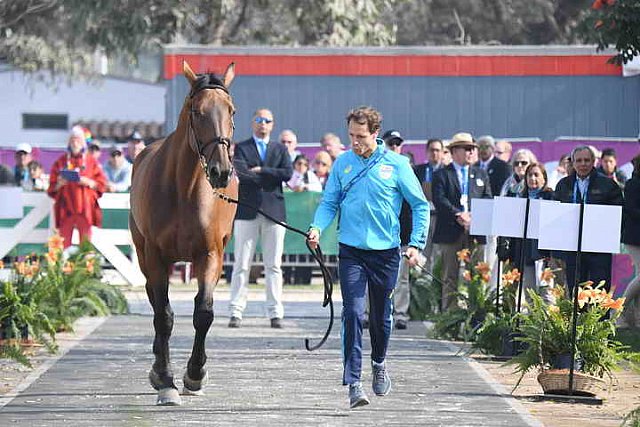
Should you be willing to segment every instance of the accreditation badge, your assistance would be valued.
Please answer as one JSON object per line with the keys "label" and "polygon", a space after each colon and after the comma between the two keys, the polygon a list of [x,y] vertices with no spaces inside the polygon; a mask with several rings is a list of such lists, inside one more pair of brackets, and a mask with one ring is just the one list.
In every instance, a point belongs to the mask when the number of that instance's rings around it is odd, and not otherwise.
{"label": "accreditation badge", "polygon": [[460,203],[464,212],[466,212],[469,210],[468,205],[468,195],[464,194],[460,196]]}

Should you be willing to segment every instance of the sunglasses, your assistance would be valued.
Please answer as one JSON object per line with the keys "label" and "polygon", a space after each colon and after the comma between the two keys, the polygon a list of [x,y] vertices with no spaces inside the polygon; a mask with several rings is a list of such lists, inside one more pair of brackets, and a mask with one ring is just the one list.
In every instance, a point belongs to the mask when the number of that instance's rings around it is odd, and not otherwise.
{"label": "sunglasses", "polygon": [[263,117],[256,117],[254,120],[256,124],[269,124],[273,122],[273,121],[274,120]]}
{"label": "sunglasses", "polygon": [[530,163],[527,161],[515,161],[514,164],[514,166],[526,166]]}

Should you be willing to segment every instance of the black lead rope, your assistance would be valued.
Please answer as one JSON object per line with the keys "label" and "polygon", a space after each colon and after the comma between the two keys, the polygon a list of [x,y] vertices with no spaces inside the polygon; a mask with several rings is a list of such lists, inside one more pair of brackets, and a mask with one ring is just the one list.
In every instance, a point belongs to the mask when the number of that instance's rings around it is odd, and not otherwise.
{"label": "black lead rope", "polygon": [[312,346],[309,338],[305,338],[305,348],[309,351],[313,351],[321,347],[327,340],[330,334],[334,321],[334,308],[332,299],[333,287],[333,280],[330,272],[324,262],[323,254],[319,245],[314,250],[307,241],[308,233],[287,224],[274,218],[259,208],[232,198],[225,194],[214,189],[214,194],[218,197],[226,202],[244,206],[254,210],[269,220],[295,233],[302,235],[305,239],[306,246],[314,259],[318,264],[322,272],[324,289],[324,295],[322,307],[330,306],[330,320],[326,331],[323,337],[317,344]]}

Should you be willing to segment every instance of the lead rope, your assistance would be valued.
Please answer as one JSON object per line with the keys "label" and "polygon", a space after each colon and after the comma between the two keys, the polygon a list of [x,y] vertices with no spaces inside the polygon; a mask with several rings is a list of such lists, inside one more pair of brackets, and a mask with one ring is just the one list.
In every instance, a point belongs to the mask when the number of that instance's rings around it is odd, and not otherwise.
{"label": "lead rope", "polygon": [[[334,321],[334,308],[332,299],[333,287],[333,282],[331,274],[324,262],[323,254],[319,245],[316,249],[312,249],[307,239],[307,233],[288,224],[274,218],[259,208],[233,198],[213,188],[213,194],[224,201],[230,203],[247,207],[262,215],[269,220],[295,233],[302,235],[305,239],[306,246],[314,259],[318,264],[321,270],[323,278],[324,295],[322,307],[329,305],[330,311],[330,320],[326,331],[323,337],[317,344],[312,346],[309,338],[305,338],[305,348],[309,351],[313,351],[321,347],[327,340],[330,334]],[[206,175],[208,174],[202,161],[201,162]]]}

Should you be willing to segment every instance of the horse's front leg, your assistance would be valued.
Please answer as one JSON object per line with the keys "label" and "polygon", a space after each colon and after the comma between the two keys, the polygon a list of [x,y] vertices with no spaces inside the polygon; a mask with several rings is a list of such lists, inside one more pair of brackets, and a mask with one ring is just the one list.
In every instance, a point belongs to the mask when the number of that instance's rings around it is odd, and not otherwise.
{"label": "horse's front leg", "polygon": [[208,377],[208,373],[204,368],[207,358],[205,350],[205,342],[207,334],[214,319],[213,302],[213,293],[222,269],[222,254],[211,252],[200,259],[194,261],[194,265],[198,279],[198,292],[194,300],[193,324],[195,329],[195,335],[191,357],[188,362],[187,371],[184,376],[184,393],[200,395]]}
{"label": "horse's front leg", "polygon": [[174,381],[170,363],[169,341],[174,325],[174,313],[171,307],[168,296],[168,269],[166,265],[156,262],[153,268],[149,267],[150,263],[146,259],[145,266],[145,274],[147,278],[146,290],[154,312],[153,322],[155,331],[153,346],[153,352],[155,356],[155,360],[149,373],[149,379],[152,387],[158,391],[157,405],[181,405],[181,399]]}

